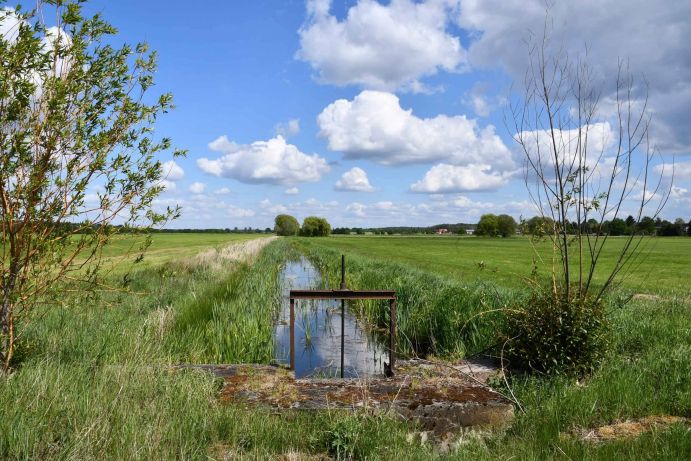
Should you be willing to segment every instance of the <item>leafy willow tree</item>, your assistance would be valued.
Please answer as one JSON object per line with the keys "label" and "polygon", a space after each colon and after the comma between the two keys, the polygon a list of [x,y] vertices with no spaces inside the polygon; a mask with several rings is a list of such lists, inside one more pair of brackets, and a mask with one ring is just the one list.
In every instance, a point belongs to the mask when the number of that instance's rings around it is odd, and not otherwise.
{"label": "leafy willow tree", "polygon": [[476,228],[475,234],[479,236],[488,236],[493,237],[497,235],[498,231],[498,217],[493,214],[485,214],[481,216]]}
{"label": "leafy willow tree", "polygon": [[300,236],[313,237],[321,237],[328,236],[331,232],[331,226],[325,218],[311,216],[304,219],[302,227],[300,231]]}
{"label": "leafy willow tree", "polygon": [[153,75],[156,69],[156,52],[149,52],[146,45],[114,47],[106,42],[117,31],[99,16],[85,17],[82,8],[83,0],[39,0],[32,11],[0,9],[0,221],[2,242],[0,257],[0,367],[6,371],[10,368],[16,345],[29,321],[59,302],[70,284],[81,292],[103,287],[100,275],[104,266],[101,249],[122,229],[140,229],[159,224],[178,215],[178,209],[154,210],[154,199],[162,190],[163,171],[156,155],[170,148],[170,139],[156,139],[153,128],[157,117],[172,108],[172,96],[168,93],[152,99],[147,92],[154,85]]}
{"label": "leafy willow tree", "polygon": [[278,236],[294,236],[299,233],[300,227],[299,223],[296,218],[290,215],[284,214],[280,214],[275,217],[275,225],[274,230]]}
{"label": "leafy willow tree", "polygon": [[512,236],[516,234],[517,224],[513,217],[505,214],[502,214],[497,217],[497,233],[503,237],[508,237]]}

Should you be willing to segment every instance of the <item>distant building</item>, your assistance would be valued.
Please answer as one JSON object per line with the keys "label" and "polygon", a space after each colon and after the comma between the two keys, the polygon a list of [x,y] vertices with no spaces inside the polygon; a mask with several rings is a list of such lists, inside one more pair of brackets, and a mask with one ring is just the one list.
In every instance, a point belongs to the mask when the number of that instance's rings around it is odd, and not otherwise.
{"label": "distant building", "polygon": [[440,235],[445,234],[449,232],[448,229],[444,228],[440,228],[436,230],[436,234]]}

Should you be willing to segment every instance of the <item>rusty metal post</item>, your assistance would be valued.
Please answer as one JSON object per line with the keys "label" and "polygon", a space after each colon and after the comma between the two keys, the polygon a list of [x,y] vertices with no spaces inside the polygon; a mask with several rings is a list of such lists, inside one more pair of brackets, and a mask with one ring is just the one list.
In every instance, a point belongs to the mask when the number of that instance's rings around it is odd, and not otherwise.
{"label": "rusty metal post", "polygon": [[290,369],[295,371],[295,300],[292,298],[290,298]]}
{"label": "rusty metal post", "polygon": [[396,333],[396,298],[390,300],[389,305],[390,309],[389,350],[389,364],[391,373],[393,373],[395,362]]}
{"label": "rusty metal post", "polygon": [[[344,377],[344,359],[345,337],[344,333],[345,315],[345,300],[341,298],[341,353],[340,372],[340,376],[342,380]],[[342,255],[341,276],[341,281],[340,288],[341,290],[345,289],[345,255]]]}

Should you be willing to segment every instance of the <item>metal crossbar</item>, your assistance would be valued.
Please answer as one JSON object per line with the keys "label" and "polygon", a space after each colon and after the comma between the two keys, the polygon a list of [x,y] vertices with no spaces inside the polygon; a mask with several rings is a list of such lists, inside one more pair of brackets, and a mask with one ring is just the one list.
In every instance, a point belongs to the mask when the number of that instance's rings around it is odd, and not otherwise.
{"label": "metal crossbar", "polygon": [[388,300],[390,317],[389,328],[389,363],[385,365],[385,376],[392,377],[395,361],[396,314],[396,291],[382,290],[349,290],[345,288],[345,257],[342,255],[341,288],[338,290],[290,290],[290,369],[295,371],[295,300],[310,300],[341,299],[341,378],[344,378],[344,334],[345,300]]}

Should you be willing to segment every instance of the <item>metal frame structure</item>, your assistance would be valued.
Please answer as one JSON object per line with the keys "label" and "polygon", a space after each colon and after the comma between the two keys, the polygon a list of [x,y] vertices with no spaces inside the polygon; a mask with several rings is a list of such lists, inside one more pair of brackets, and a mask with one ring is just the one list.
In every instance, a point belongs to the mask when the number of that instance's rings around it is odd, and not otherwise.
{"label": "metal frame structure", "polygon": [[378,290],[350,290],[345,288],[345,257],[342,255],[341,280],[340,290],[291,290],[289,295],[290,303],[290,369],[295,371],[295,300],[318,300],[341,299],[341,359],[340,376],[344,378],[344,337],[345,300],[388,300],[390,317],[389,328],[389,359],[388,370],[385,366],[385,374],[392,377],[395,361],[396,315],[396,291]]}

